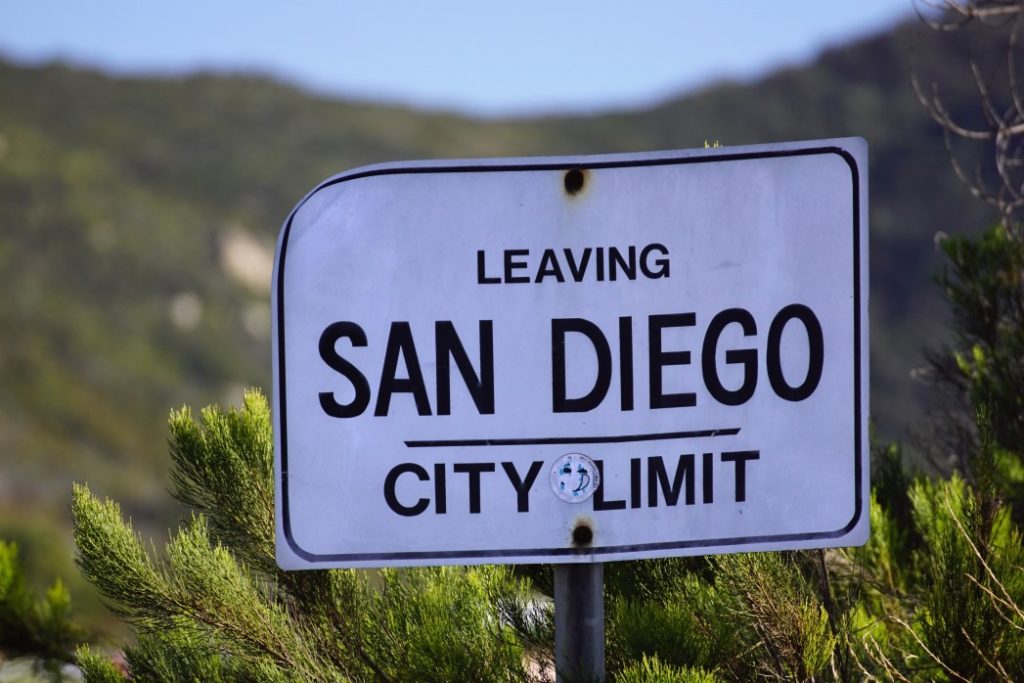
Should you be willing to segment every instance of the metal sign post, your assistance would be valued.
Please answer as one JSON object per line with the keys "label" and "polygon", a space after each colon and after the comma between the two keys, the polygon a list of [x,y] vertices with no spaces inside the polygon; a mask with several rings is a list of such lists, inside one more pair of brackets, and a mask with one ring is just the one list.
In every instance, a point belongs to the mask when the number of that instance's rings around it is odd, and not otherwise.
{"label": "metal sign post", "polygon": [[555,660],[557,681],[567,683],[581,681],[603,681],[605,676],[603,588],[603,563],[598,563],[556,565],[554,569],[555,633],[556,656]]}

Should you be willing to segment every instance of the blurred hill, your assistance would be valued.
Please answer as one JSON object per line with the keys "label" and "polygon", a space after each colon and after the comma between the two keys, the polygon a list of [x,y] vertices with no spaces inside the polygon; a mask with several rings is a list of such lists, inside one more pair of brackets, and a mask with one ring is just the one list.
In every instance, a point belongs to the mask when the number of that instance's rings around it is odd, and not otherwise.
{"label": "blurred hill", "polygon": [[138,523],[165,527],[172,513],[164,493],[166,416],[171,407],[237,400],[247,384],[270,390],[269,283],[275,234],[292,206],[322,178],[353,166],[396,159],[607,152],[700,147],[709,139],[728,145],[855,135],[869,140],[871,160],[872,413],[883,436],[903,436],[921,417],[928,391],[910,379],[911,370],[923,364],[921,349],[944,341],[944,305],[931,279],[941,267],[933,242],[936,231],[963,232],[987,227],[994,216],[959,184],[949,167],[940,131],[919,105],[910,87],[912,52],[924,82],[939,81],[952,113],[976,118],[977,98],[967,71],[968,53],[985,55],[986,45],[967,32],[945,37],[911,23],[874,37],[823,53],[815,62],[749,83],[722,83],[643,110],[521,120],[484,120],[325,99],[267,79],[202,75],[179,79],[118,79],[57,64],[34,68],[0,62],[0,439],[0,533],[36,512],[63,516],[72,480],[88,481],[97,493],[118,497]]}

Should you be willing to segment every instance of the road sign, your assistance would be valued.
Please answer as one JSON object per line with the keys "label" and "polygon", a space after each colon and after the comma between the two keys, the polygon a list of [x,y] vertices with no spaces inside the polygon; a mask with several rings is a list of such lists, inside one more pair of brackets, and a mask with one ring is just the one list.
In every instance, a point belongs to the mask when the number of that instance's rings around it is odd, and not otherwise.
{"label": "road sign", "polygon": [[861,544],[868,534],[867,350],[867,147],[861,138],[629,155],[398,163],[362,168],[326,180],[303,199],[285,223],[279,239],[273,289],[274,400],[278,562],[285,568],[531,562],[580,562]]}

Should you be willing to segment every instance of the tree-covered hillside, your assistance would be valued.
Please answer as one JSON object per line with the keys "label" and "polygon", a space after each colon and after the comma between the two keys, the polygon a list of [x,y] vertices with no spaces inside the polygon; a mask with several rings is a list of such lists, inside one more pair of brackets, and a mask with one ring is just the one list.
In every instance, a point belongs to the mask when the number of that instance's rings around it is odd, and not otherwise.
{"label": "tree-covered hillside", "polygon": [[60,65],[29,67],[0,62],[0,355],[0,527],[9,527],[35,510],[64,511],[71,481],[89,482],[98,494],[118,497],[140,523],[167,520],[163,497],[167,407],[238,400],[245,385],[270,386],[268,282],[276,233],[292,205],[321,178],[356,165],[408,158],[595,153],[697,147],[712,139],[727,145],[857,135],[869,140],[871,160],[872,413],[883,435],[901,435],[919,418],[927,391],[911,382],[910,371],[925,364],[920,350],[943,342],[943,305],[931,281],[942,261],[932,242],[937,231],[962,232],[985,226],[994,219],[956,180],[945,157],[940,131],[919,104],[910,86],[912,52],[923,83],[939,82],[952,112],[977,117],[977,97],[964,75],[970,52],[985,57],[985,44],[965,31],[946,37],[910,23],[879,36],[826,52],[809,66],[787,69],[752,83],[723,83],[644,110],[523,120],[484,120],[325,99],[262,78],[201,75],[179,79],[117,79]]}

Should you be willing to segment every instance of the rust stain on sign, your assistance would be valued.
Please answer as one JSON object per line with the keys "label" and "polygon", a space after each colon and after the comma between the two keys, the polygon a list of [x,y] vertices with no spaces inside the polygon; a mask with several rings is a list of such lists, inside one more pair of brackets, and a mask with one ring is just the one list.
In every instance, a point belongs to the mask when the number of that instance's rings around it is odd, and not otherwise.
{"label": "rust stain on sign", "polygon": [[581,195],[587,187],[589,179],[589,173],[586,169],[578,168],[573,168],[566,171],[563,178],[563,184],[565,192],[569,197],[577,197]]}
{"label": "rust stain on sign", "polygon": [[576,519],[571,536],[573,545],[579,547],[588,546],[592,543],[594,536],[593,521],[588,517],[580,517]]}

